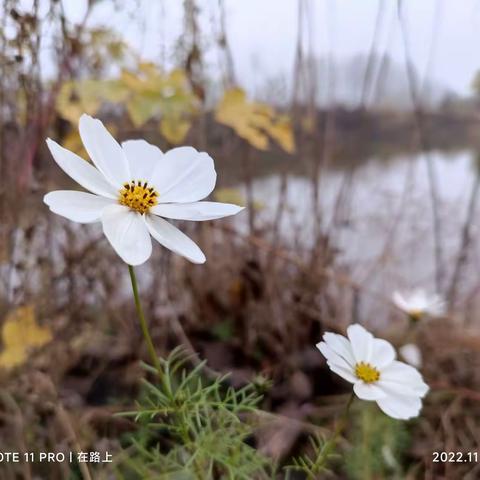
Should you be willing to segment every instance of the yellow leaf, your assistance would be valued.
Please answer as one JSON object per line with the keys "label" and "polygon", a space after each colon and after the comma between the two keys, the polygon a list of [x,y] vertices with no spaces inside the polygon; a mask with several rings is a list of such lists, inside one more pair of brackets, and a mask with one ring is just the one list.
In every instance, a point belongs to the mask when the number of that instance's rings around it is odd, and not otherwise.
{"label": "yellow leaf", "polygon": [[117,80],[107,80],[102,82],[102,87],[100,92],[103,99],[113,103],[122,103],[126,101],[129,95],[129,91],[121,81]]}
{"label": "yellow leaf", "polygon": [[[60,90],[57,100],[56,107],[59,114],[65,119],[75,124],[83,112],[95,116],[104,101],[120,104],[125,108],[134,126],[139,129],[151,119],[161,120],[160,130],[167,140],[175,144],[180,143],[188,132],[193,116],[197,114],[200,102],[190,86],[185,71],[177,68],[166,74],[154,64],[144,62],[138,64],[136,71],[123,69],[118,79],[102,80],[86,80],[65,82]],[[71,138],[72,144],[77,144],[76,139]]]}
{"label": "yellow leaf", "polygon": [[246,125],[240,124],[234,129],[238,135],[246,140],[253,146],[258,149],[263,150],[267,150],[269,144],[268,137],[260,130],[247,124]]}
{"label": "yellow leaf", "polygon": [[[215,189],[214,195],[214,199],[219,202],[226,203],[230,203],[235,204],[241,206],[246,206],[247,202],[244,196],[240,190],[236,188],[225,187],[221,188]],[[264,204],[258,200],[254,200],[252,205],[255,210],[261,210],[264,208]]]}
{"label": "yellow leaf", "polygon": [[100,81],[88,80],[77,82],[68,81],[63,84],[57,97],[56,104],[56,109],[62,117],[72,123],[76,124],[82,113],[86,113],[92,115],[96,113],[101,105],[101,88],[102,84]]}
{"label": "yellow leaf", "polygon": [[179,89],[185,89],[187,85],[188,82],[187,77],[184,70],[180,69],[176,69],[172,70],[169,76],[169,82],[174,86]]}
{"label": "yellow leaf", "polygon": [[287,116],[281,116],[270,128],[269,132],[271,137],[287,152],[291,154],[295,151],[295,143],[294,138],[293,131],[290,120]]}
{"label": "yellow leaf", "polygon": [[52,340],[52,332],[46,327],[39,326],[36,320],[34,310],[32,306],[24,306],[16,309],[9,313],[6,318],[2,328],[3,350],[0,354],[0,367],[10,369],[19,365],[25,362],[31,349],[40,347]]}
{"label": "yellow leaf", "polygon": [[178,119],[174,117],[170,116],[166,116],[161,120],[160,127],[160,131],[167,141],[175,145],[181,143],[187,134],[190,127],[190,121],[186,120]]}
{"label": "yellow leaf", "polygon": [[140,77],[134,73],[125,69],[123,70],[122,70],[120,79],[125,86],[135,91],[141,89],[142,89],[143,85],[142,86],[143,83]]}
{"label": "yellow leaf", "polygon": [[159,76],[159,71],[157,67],[154,63],[150,62],[140,62],[138,65],[138,70],[143,73],[146,77],[150,77],[150,78]]}
{"label": "yellow leaf", "polygon": [[244,197],[239,189],[233,188],[223,187],[225,188],[219,188],[215,189],[214,193],[214,197],[216,201],[224,203],[232,203],[241,206],[245,206],[246,202]]}
{"label": "yellow leaf", "polygon": [[145,124],[151,117],[155,115],[157,107],[149,98],[140,96],[134,96],[127,102],[126,106],[128,113],[135,127],[138,128]]}
{"label": "yellow leaf", "polygon": [[129,91],[122,81],[116,80],[85,80],[64,82],[56,99],[56,109],[61,116],[73,124],[77,124],[78,120],[82,113],[87,113],[94,116],[98,111],[103,101],[105,100],[116,103],[123,102],[127,99]]}
{"label": "yellow leaf", "polygon": [[268,105],[257,102],[249,102],[244,91],[237,87],[225,92],[224,96],[216,108],[215,117],[217,121],[231,127],[239,136],[243,138],[253,146],[264,151],[268,148],[269,142],[268,137],[274,139],[286,152],[293,153],[295,148],[293,132],[289,118],[285,115],[277,116],[274,110]]}
{"label": "yellow leaf", "polygon": [[160,131],[168,141],[175,144],[182,141],[189,129],[192,116],[197,113],[199,101],[191,89],[184,71],[177,69],[167,74],[162,72],[158,67],[151,63],[140,63],[136,72],[123,70],[120,81],[129,92],[126,104],[127,111],[135,127],[139,128],[153,118],[161,119]]}

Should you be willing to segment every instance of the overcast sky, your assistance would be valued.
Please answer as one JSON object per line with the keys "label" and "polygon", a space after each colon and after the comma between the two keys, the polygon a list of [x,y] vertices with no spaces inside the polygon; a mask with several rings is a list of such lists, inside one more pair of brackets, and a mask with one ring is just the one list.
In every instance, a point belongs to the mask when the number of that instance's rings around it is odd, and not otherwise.
{"label": "overcast sky", "polygon": [[[428,59],[432,58],[428,74],[434,81],[459,94],[469,94],[472,76],[480,66],[480,0],[403,0],[412,58],[421,77],[427,70]],[[265,78],[291,77],[292,73],[298,24],[298,0],[225,0],[228,38],[232,49],[237,79],[249,89],[255,91],[265,85]],[[130,0],[125,10],[115,12],[110,1],[105,0],[96,6],[91,22],[117,28],[146,59],[166,61],[171,57],[173,46],[182,31],[182,0]],[[371,43],[380,0],[307,0],[312,31],[313,50],[319,56],[330,53],[341,63],[358,54],[368,55]],[[384,9],[377,49],[380,54],[386,50],[399,64],[404,64],[404,53],[401,33],[396,18],[396,1],[384,0]],[[199,0],[202,28],[206,31],[217,31],[219,14],[217,0]],[[88,0],[63,0],[71,20],[80,19]],[[207,58],[213,70],[218,59],[213,56]]]}

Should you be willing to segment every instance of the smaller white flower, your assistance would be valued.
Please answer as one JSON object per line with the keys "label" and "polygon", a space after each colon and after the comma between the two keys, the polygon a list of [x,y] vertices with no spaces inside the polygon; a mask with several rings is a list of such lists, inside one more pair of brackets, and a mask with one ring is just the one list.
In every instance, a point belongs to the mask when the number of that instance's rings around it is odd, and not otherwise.
{"label": "smaller white flower", "polygon": [[399,352],[402,358],[408,363],[413,366],[417,368],[421,367],[422,361],[422,357],[420,349],[414,344],[406,344],[399,348]]}
{"label": "smaller white flower", "polygon": [[355,324],[348,327],[347,332],[348,338],[334,333],[325,333],[322,342],[318,343],[317,347],[326,358],[328,366],[332,371],[353,384],[353,390],[360,399],[376,402],[383,412],[394,418],[406,420],[418,416],[422,406],[422,399],[430,389],[424,382],[420,373],[411,366],[396,360],[395,350],[389,342],[376,338],[360,325]]}
{"label": "smaller white flower", "polygon": [[446,311],[446,304],[443,298],[437,294],[427,294],[422,288],[401,293],[400,291],[395,291],[392,296],[393,303],[401,310],[414,320],[419,320],[423,315],[438,316],[444,315]]}

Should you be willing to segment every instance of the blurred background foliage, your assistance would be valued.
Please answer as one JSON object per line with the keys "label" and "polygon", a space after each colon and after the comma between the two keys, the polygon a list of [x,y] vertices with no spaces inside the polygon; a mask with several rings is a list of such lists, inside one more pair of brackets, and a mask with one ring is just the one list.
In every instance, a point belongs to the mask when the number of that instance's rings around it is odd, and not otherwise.
{"label": "blurred background foliage", "polygon": [[[348,323],[361,322],[397,346],[417,342],[425,360],[421,369],[432,388],[420,420],[403,424],[384,417],[374,405],[355,405],[353,420],[340,443],[341,458],[331,457],[315,476],[353,479],[428,478],[478,478],[478,465],[432,463],[432,451],[473,451],[478,450],[480,366],[477,200],[480,183],[479,76],[474,74],[469,92],[452,92],[433,75],[435,58],[442,53],[440,28],[469,5],[467,0],[439,8],[440,1],[428,0],[432,11],[428,25],[422,23],[414,1],[366,1],[359,26],[356,2],[260,2],[246,5],[248,21],[239,13],[241,30],[253,38],[258,25],[271,36],[268,45],[255,44],[255,51],[267,66],[272,57],[289,71],[273,77],[253,58],[254,80],[239,67],[232,2],[113,0],[3,0],[0,15],[0,316],[2,320],[0,355],[0,448],[5,451],[112,452],[114,465],[25,463],[1,465],[0,479],[173,478],[306,478],[306,472],[292,467],[320,456],[327,436],[347,398],[348,386],[330,373],[315,346],[325,330],[344,332]],[[77,121],[84,112],[102,119],[117,139],[143,138],[165,150],[187,144],[209,152],[215,160],[219,183],[212,198],[247,206],[245,213],[232,220],[181,225],[205,250],[208,262],[199,268],[156,247],[151,261],[139,270],[140,287],[155,343],[168,365],[177,365],[170,378],[177,394],[170,398],[149,369],[139,365],[147,356],[135,317],[125,269],[94,226],[76,225],[50,214],[41,201],[45,191],[70,185],[45,148],[47,136],[88,159],[78,135]],[[416,286],[438,291],[448,300],[449,315],[414,326],[390,303],[391,290]],[[344,22],[345,10],[354,14],[356,27],[373,26],[350,60],[341,58],[341,40],[357,41],[357,32]],[[142,56],[126,30],[133,24],[154,45],[155,55]],[[170,42],[158,42],[145,30],[151,21],[156,34],[174,37]],[[416,54],[426,50],[426,68],[419,68]],[[319,33],[328,37],[321,53],[315,40]],[[286,38],[291,38],[291,58],[284,55]],[[202,383],[186,381],[193,369]],[[265,46],[275,53],[260,57]],[[456,58],[447,61],[454,72]],[[169,22],[176,17],[177,32]]]}

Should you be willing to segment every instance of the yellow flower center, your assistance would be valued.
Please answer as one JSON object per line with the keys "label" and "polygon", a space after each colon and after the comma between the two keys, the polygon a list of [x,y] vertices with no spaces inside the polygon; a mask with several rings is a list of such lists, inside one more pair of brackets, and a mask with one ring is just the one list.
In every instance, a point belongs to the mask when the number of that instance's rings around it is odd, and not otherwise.
{"label": "yellow flower center", "polygon": [[374,367],[368,363],[364,362],[360,362],[355,365],[355,375],[365,383],[372,383],[378,381],[380,377],[380,372]]}
{"label": "yellow flower center", "polygon": [[125,183],[119,193],[119,203],[128,207],[142,214],[147,213],[150,208],[158,204],[157,198],[159,195],[153,187],[149,187],[147,181],[143,182],[139,180],[133,180],[129,183]]}
{"label": "yellow flower center", "polygon": [[424,313],[424,311],[422,310],[410,310],[408,313],[408,315],[412,321],[416,322],[420,320],[422,317]]}

